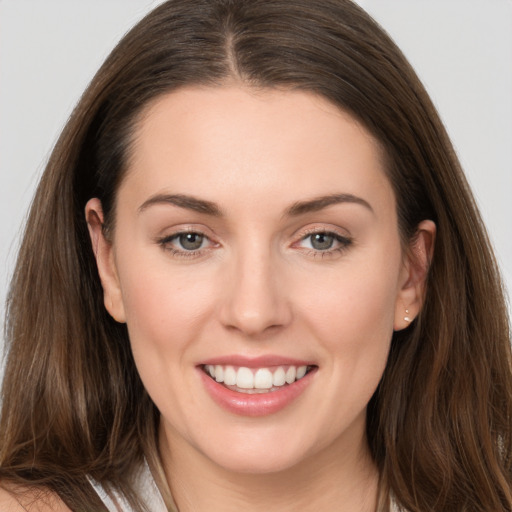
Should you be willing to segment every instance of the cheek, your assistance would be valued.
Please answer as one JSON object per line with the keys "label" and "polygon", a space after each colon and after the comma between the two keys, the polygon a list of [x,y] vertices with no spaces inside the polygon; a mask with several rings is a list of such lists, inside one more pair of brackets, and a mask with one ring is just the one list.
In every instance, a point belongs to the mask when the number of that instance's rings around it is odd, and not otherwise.
{"label": "cheek", "polygon": [[308,317],[313,324],[323,331],[330,332],[336,337],[335,333],[351,333],[350,339],[355,339],[373,332],[377,335],[384,330],[386,334],[392,333],[396,297],[398,274],[397,270],[386,269],[380,264],[373,266],[347,266],[346,271],[335,272],[320,281],[311,280],[307,291],[296,291],[296,297],[305,297],[302,306],[303,311],[309,312]]}
{"label": "cheek", "polygon": [[[386,364],[393,331],[394,314],[398,288],[399,263],[390,268],[381,254],[380,258],[366,259],[373,264],[347,264],[346,268],[339,269],[322,282],[311,280],[307,293],[297,290],[296,297],[307,297],[300,306],[305,327],[322,346],[325,365],[329,366],[338,381],[338,385],[346,391],[344,397],[352,397],[361,404],[369,400],[380,380]],[[391,261],[400,262],[399,256],[395,259]]]}
{"label": "cheek", "polygon": [[170,351],[176,351],[185,346],[195,338],[204,326],[205,319],[213,307],[212,302],[214,283],[204,275],[197,271],[173,272],[170,265],[165,263],[165,259],[156,263],[146,260],[144,265],[119,265],[127,271],[119,273],[122,286],[122,296],[131,342],[135,353],[142,344],[149,358],[151,351],[157,352],[162,356]]}
{"label": "cheek", "polygon": [[[167,417],[173,418],[179,424],[185,421],[186,411],[193,410],[195,398],[185,392],[194,386],[194,372],[187,371],[196,363],[193,358],[195,342],[201,339],[211,317],[213,283],[209,279],[191,272],[169,272],[169,266],[164,264],[152,265],[146,261],[145,266],[138,267],[137,271],[121,274],[122,292],[131,347],[139,375],[147,391],[159,409]],[[183,401],[185,395],[187,400]]]}

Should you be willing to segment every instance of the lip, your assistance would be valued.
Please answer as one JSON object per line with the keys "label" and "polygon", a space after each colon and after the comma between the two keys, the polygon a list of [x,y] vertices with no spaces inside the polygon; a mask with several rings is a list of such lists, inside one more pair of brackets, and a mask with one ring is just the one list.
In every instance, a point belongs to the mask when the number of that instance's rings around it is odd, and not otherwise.
{"label": "lip", "polygon": [[[231,413],[242,416],[253,417],[259,417],[274,414],[284,409],[297,399],[307,388],[311,384],[318,369],[316,366],[302,378],[289,385],[284,386],[279,390],[266,393],[247,394],[234,391],[217,382],[205,373],[200,365],[197,369],[207,392],[216,404]],[[267,360],[263,358],[258,358],[258,364],[247,365],[247,360],[245,364],[239,364],[242,358],[236,357],[236,363],[232,360],[228,363],[226,358],[218,359],[213,359],[204,364],[230,364],[236,366],[245,366],[250,368],[274,366],[279,364],[269,364],[277,359]],[[287,362],[281,364],[296,365],[291,359],[282,360]],[[255,359],[250,359],[253,364]],[[261,364],[262,360],[266,364]]]}
{"label": "lip", "polygon": [[198,366],[211,365],[218,365],[253,368],[267,368],[277,366],[315,366],[315,363],[310,361],[294,359],[287,357],[276,355],[264,355],[256,357],[250,357],[238,355],[228,355],[226,356],[216,357],[200,362]]}

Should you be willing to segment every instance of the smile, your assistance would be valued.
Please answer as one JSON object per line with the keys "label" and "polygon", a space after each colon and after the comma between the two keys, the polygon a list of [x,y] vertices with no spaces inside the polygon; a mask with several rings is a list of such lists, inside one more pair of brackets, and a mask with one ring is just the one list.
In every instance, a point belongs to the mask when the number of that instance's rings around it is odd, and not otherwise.
{"label": "smile", "polygon": [[274,414],[290,406],[303,395],[313,382],[319,369],[317,365],[275,357],[265,357],[249,360],[237,356],[209,361],[199,365],[197,369],[205,390],[215,403],[228,412],[238,415],[253,417],[259,417]]}
{"label": "smile", "polygon": [[312,368],[308,366],[296,366],[292,365],[269,368],[259,368],[237,367],[229,365],[204,365],[203,369],[209,376],[217,382],[234,391],[250,394],[274,392],[303,378]]}

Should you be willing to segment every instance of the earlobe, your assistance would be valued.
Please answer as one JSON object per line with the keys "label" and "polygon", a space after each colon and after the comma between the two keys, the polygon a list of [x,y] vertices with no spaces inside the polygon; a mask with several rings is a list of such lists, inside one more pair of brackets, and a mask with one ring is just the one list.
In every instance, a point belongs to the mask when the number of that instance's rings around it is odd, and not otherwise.
{"label": "earlobe", "polygon": [[419,224],[415,235],[411,241],[405,257],[402,271],[400,287],[396,301],[395,309],[394,330],[396,331],[404,329],[410,325],[418,315],[423,305],[426,288],[426,283],[434,249],[436,229],[435,223],[430,220],[424,220]]}
{"label": "earlobe", "polygon": [[85,210],[85,214],[92,245],[101,282],[103,289],[105,306],[110,315],[117,321],[121,323],[125,323],[125,315],[120,286],[115,262],[113,244],[106,239],[104,231],[104,219],[101,201],[97,198],[93,198],[88,201]]}

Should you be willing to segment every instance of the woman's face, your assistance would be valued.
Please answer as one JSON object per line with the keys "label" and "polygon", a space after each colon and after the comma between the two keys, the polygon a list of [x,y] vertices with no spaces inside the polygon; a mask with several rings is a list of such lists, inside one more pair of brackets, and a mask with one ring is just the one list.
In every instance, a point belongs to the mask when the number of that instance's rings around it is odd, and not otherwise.
{"label": "woman's face", "polygon": [[393,329],[403,329],[419,308],[418,285],[400,245],[394,194],[384,171],[378,144],[358,122],[326,101],[307,92],[257,91],[240,87],[186,88],[157,99],[141,117],[127,174],[118,191],[115,229],[111,244],[103,239],[99,227],[102,212],[98,200],[89,202],[87,213],[105,293],[105,305],[117,321],[126,321],[138,371],[148,392],[162,414],[162,432],[171,449],[190,451],[227,469],[246,472],[268,472],[289,468],[327,452],[336,456],[364,449],[365,411],[385,368]]}

